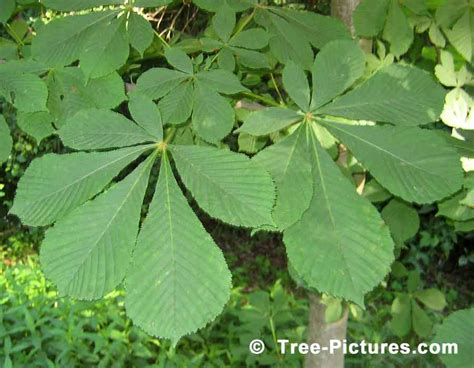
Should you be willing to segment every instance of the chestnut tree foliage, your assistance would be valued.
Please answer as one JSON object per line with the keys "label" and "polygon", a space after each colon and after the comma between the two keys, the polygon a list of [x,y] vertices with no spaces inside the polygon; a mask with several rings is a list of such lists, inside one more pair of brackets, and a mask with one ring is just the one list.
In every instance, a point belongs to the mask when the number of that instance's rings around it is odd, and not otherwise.
{"label": "chestnut tree foliage", "polygon": [[[150,8],[177,6],[173,0],[42,0],[41,4],[49,18],[35,25],[35,34],[0,64],[0,93],[16,110],[17,124],[38,141],[55,133],[67,149],[65,154],[50,153],[35,159],[20,180],[11,214],[17,215],[26,226],[48,226],[40,253],[42,268],[63,295],[86,300],[99,299],[123,283],[126,290],[125,304],[128,316],[147,333],[176,341],[210,322],[221,312],[230,295],[231,275],[223,254],[200,222],[189,199],[210,216],[233,226],[282,233],[290,265],[308,287],[362,305],[366,294],[385,278],[394,260],[394,235],[375,206],[357,193],[352,176],[337,165],[338,145],[343,144],[354,158],[381,186],[406,203],[425,204],[441,200],[460,190],[464,180],[459,154],[455,146],[431,129],[430,124],[438,120],[444,105],[445,91],[427,72],[403,63],[383,62],[367,64],[367,57],[339,20],[300,10],[271,6],[256,0],[193,0],[200,12],[209,12],[209,23],[199,35],[179,33],[168,43],[145,15]],[[366,0],[356,14],[356,27],[362,36],[375,36],[382,31],[397,56],[405,50],[404,40],[394,40],[391,30],[400,5],[385,1],[374,7]],[[271,78],[281,100],[277,102],[269,95],[262,96],[247,77],[254,74]],[[5,120],[0,116],[0,160],[7,159],[12,142]],[[244,98],[265,105],[245,115],[233,106]],[[388,18],[375,17],[372,27],[358,20],[372,9]],[[131,89],[123,87],[128,75],[141,63],[148,67],[140,69]],[[232,137],[237,136],[240,152],[236,152]],[[4,8],[0,21],[10,19]],[[281,73],[282,91],[275,81]],[[16,1],[8,0],[12,10]]]}

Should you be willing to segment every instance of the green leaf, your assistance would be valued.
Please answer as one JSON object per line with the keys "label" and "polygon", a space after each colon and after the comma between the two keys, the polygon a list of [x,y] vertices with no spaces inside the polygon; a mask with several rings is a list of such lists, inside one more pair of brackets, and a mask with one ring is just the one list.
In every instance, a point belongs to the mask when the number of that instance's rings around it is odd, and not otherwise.
{"label": "green leaf", "polygon": [[285,8],[276,8],[276,7],[271,10],[288,20],[290,24],[302,33],[306,39],[308,39],[314,47],[320,49],[330,42],[336,40],[342,40],[340,39],[350,40],[351,36],[347,28],[342,21],[333,17],[320,15],[310,11],[302,11]]}
{"label": "green leaf", "polygon": [[407,240],[416,235],[419,229],[420,221],[417,211],[412,207],[398,199],[392,199],[383,209],[381,213],[382,217],[387,225],[389,226],[393,239],[397,245],[402,245]]}
{"label": "green leaf", "polygon": [[162,114],[163,122],[165,124],[180,124],[186,121],[191,115],[193,104],[193,99],[194,89],[191,82],[186,82],[181,84],[159,101],[158,106]]}
{"label": "green leaf", "polygon": [[417,335],[423,338],[427,337],[431,334],[432,330],[432,326],[433,324],[431,320],[424,310],[421,308],[415,300],[412,300],[412,321],[413,329]]}
{"label": "green leaf", "polygon": [[447,196],[461,188],[463,179],[462,170],[458,154],[433,132],[414,127],[378,126],[357,126],[333,123],[322,124],[334,135],[340,139],[371,173],[376,179],[381,184],[391,192],[409,202],[424,203],[430,203]]}
{"label": "green leaf", "polygon": [[470,10],[465,13],[453,27],[452,29],[444,29],[448,39],[451,43],[462,56],[469,62],[473,61],[474,39],[474,10]]}
{"label": "green leaf", "polygon": [[0,164],[7,160],[11,152],[13,143],[10,133],[10,130],[7,124],[3,115],[0,115]]}
{"label": "green leaf", "polygon": [[379,121],[403,125],[420,125],[436,121],[441,113],[444,102],[445,92],[432,78],[429,74],[414,67],[396,65],[392,65],[382,69],[360,86],[342,96],[331,103],[322,107],[319,111],[325,113],[350,119]]}
{"label": "green leaf", "polygon": [[443,27],[450,27],[460,18],[468,11],[469,5],[469,0],[451,0],[449,1],[444,1],[436,10],[436,20],[439,25]]}
{"label": "green leaf", "polygon": [[390,52],[398,57],[407,52],[414,39],[413,29],[402,10],[398,0],[392,0],[388,10],[387,18],[383,34],[383,38],[390,43]]}
{"label": "green leaf", "polygon": [[409,271],[407,280],[407,284],[406,286],[409,293],[413,293],[420,287],[421,281],[420,272],[416,270],[412,270],[414,271]]}
{"label": "green leaf", "polygon": [[456,232],[465,232],[469,233],[473,231],[474,231],[474,219],[471,220],[458,222],[459,221],[454,221],[454,227]]}
{"label": "green leaf", "polygon": [[240,133],[238,136],[238,146],[239,152],[243,152],[247,153],[254,154],[258,152],[262,149],[263,149],[266,144],[266,140],[265,138],[257,137],[250,135],[246,133]]}
{"label": "green leaf", "polygon": [[130,262],[132,251],[136,241],[142,204],[147,186],[150,170],[155,157],[151,156],[122,181],[114,185],[104,193],[77,208],[56,223],[53,228],[48,230],[41,247],[40,259],[45,275],[55,283],[61,293],[77,298],[90,300],[100,298],[114,289],[123,279]]}
{"label": "green leaf", "polygon": [[46,103],[48,96],[48,91],[45,83],[37,76],[31,73],[11,72],[7,70],[0,70],[0,96],[5,98],[8,102],[12,103],[19,111],[27,112],[46,111]]}
{"label": "green leaf", "polygon": [[152,335],[171,339],[174,346],[182,336],[193,332],[209,323],[222,311],[230,296],[231,276],[222,253],[192,211],[173,176],[167,157],[165,155],[161,167],[160,174],[152,203],[139,235],[131,266],[126,274],[126,288],[127,292],[125,302],[127,313],[136,324]]}
{"label": "green leaf", "polygon": [[0,37],[0,58],[7,61],[11,60],[15,60],[19,58],[18,51],[18,45],[14,42],[8,39]]}
{"label": "green leaf", "polygon": [[233,50],[228,47],[223,47],[219,52],[217,56],[217,62],[219,67],[224,70],[233,71],[235,68],[235,58],[233,52]]}
{"label": "green leaf", "polygon": [[25,113],[21,112],[17,113],[17,125],[24,131],[29,135],[35,138],[38,144],[45,138],[56,132],[52,125],[54,119],[48,112],[44,111],[38,111],[40,112]]}
{"label": "green leaf", "polygon": [[220,93],[227,94],[235,94],[246,91],[248,90],[244,87],[243,87],[236,75],[229,71],[225,70],[211,70],[209,71],[205,71],[199,72],[196,76],[197,80]]}
{"label": "green leaf", "polygon": [[126,30],[126,17],[122,16],[119,18],[115,18],[108,22],[102,22],[96,26],[82,46],[80,53],[80,66],[83,70],[87,78],[91,77],[96,78],[105,76],[115,71],[125,64],[129,55],[129,43]]}
{"label": "green leaf", "polygon": [[3,0],[1,1],[0,14],[0,23],[4,23],[7,22],[15,10],[16,8],[16,4],[15,0]]}
{"label": "green leaf", "polygon": [[155,137],[157,141],[163,140],[163,126],[160,112],[156,104],[150,99],[143,95],[137,94],[133,94],[129,101],[128,107],[132,117],[135,121],[138,124],[150,134]]}
{"label": "green leaf", "polygon": [[224,43],[228,42],[231,36],[236,23],[235,12],[231,7],[225,4],[218,8],[212,20],[212,24],[215,31],[218,36]]}
{"label": "green leaf", "polygon": [[136,88],[132,93],[142,94],[154,100],[156,100],[166,95],[178,86],[180,83],[189,78],[188,74],[179,71],[163,68],[152,68],[144,73],[138,78]]}
{"label": "green leaf", "polygon": [[206,141],[212,143],[217,143],[229,134],[234,126],[235,118],[234,110],[226,100],[215,91],[198,82],[195,87],[194,96],[194,101],[192,119],[193,128],[197,135]]}
{"label": "green leaf", "polygon": [[132,11],[129,16],[127,27],[129,41],[131,46],[143,57],[145,50],[151,45],[154,36],[153,29],[150,23],[142,16]]}
{"label": "green leaf", "polygon": [[45,65],[39,62],[33,60],[27,59],[21,59],[19,60],[11,60],[4,63],[0,64],[0,74],[25,73],[29,73],[33,74],[38,75],[48,72],[50,70]]}
{"label": "green leaf", "polygon": [[250,113],[244,120],[244,124],[236,131],[247,133],[256,136],[267,135],[285,128],[303,119],[303,117],[292,110],[278,107],[270,107]]}
{"label": "green leaf", "polygon": [[411,309],[411,300],[407,294],[399,294],[394,300],[391,307],[392,320],[390,322],[390,326],[392,330],[396,336],[401,337],[406,336],[410,331],[412,326]]}
{"label": "green leaf", "polygon": [[164,6],[169,4],[173,2],[173,0],[135,0],[134,2],[134,6],[138,7],[142,7],[144,8],[149,7],[153,7]]}
{"label": "green leaf", "polygon": [[426,306],[431,309],[438,311],[443,310],[447,305],[444,294],[438,289],[434,288],[418,291],[414,294],[416,298]]}
{"label": "green leaf", "polygon": [[122,5],[124,0],[70,0],[66,1],[62,0],[41,0],[45,7],[56,10],[66,12],[80,10],[88,9],[105,5]]}
{"label": "green leaf", "polygon": [[307,112],[309,110],[310,94],[310,90],[308,80],[306,75],[303,69],[293,62],[289,61],[283,70],[282,77],[283,85],[289,96],[298,106],[303,112]]}
{"label": "green leaf", "polygon": [[270,12],[267,17],[267,30],[270,34],[269,45],[272,53],[278,61],[284,64],[291,60],[303,67],[305,70],[310,70],[313,59],[313,53],[310,45],[306,38],[305,33],[296,27],[292,26],[288,21]]}
{"label": "green leaf", "polygon": [[277,226],[280,230],[284,230],[301,218],[304,212],[308,209],[313,193],[313,186],[310,174],[311,170],[306,143],[306,133],[304,127],[300,126],[297,130],[290,135],[258,153],[252,160],[267,170],[272,176],[275,182],[277,191],[276,202],[273,212],[273,218]]}
{"label": "green leaf", "polygon": [[357,35],[364,37],[375,37],[381,32],[384,27],[390,0],[362,0],[353,13],[353,19],[354,25]]}
{"label": "green leaf", "polygon": [[474,208],[474,189],[472,189],[468,191],[466,195],[460,202],[460,204],[473,208]]}
{"label": "green leaf", "polygon": [[240,12],[256,5],[257,1],[255,0],[193,0],[193,3],[197,6],[208,11],[213,12],[217,12],[223,5],[227,5],[231,7],[235,12]]}
{"label": "green leaf", "polygon": [[81,110],[91,108],[102,108],[109,109],[117,107],[120,103],[126,99],[124,85],[123,81],[117,73],[113,73],[105,77],[94,79],[86,80],[80,68],[71,67],[73,68],[56,69],[49,73],[47,83],[49,91],[48,102],[48,108],[51,114],[55,119],[55,125],[59,128],[63,125],[68,118],[71,117]]}
{"label": "green leaf", "polygon": [[364,198],[358,195],[355,189],[345,177],[327,153],[320,145],[311,130],[309,142],[312,158],[313,195],[309,208],[300,220],[284,232],[284,242],[286,246],[289,261],[307,284],[321,292],[326,292],[334,296],[350,300],[362,305],[364,295],[382,281],[389,270],[393,259],[393,244],[387,227],[383,222],[377,210]]}
{"label": "green leaf", "polygon": [[267,56],[264,54],[256,51],[239,48],[232,48],[235,54],[239,63],[248,68],[257,69],[270,68],[270,65]]}
{"label": "green leaf", "polygon": [[18,216],[24,224],[32,226],[40,226],[47,225],[64,216],[72,210],[92,197],[101,190],[126,166],[133,161],[149,148],[149,146],[141,146],[100,153],[76,153],[60,155],[48,154],[34,160],[25,172],[19,182],[13,207],[10,212]]}
{"label": "green leaf", "polygon": [[442,216],[458,221],[468,221],[474,219],[474,209],[461,204],[460,205],[460,201],[465,198],[466,192],[461,192],[457,194],[438,203],[438,211],[437,216]]}
{"label": "green leaf", "polygon": [[179,70],[185,73],[189,74],[193,74],[193,64],[191,60],[185,52],[178,48],[166,48],[164,55],[165,55],[166,59],[170,65]]}
{"label": "green leaf", "polygon": [[372,179],[365,183],[362,195],[367,198],[370,202],[375,203],[383,202],[391,198],[392,195],[384,188],[374,179]]}
{"label": "green leaf", "polygon": [[79,112],[67,121],[66,125],[61,128],[58,133],[65,145],[71,148],[81,150],[90,150],[130,146],[142,143],[155,141],[155,138],[142,128],[120,114],[106,109],[88,109]]}
{"label": "green leaf", "polygon": [[255,50],[264,48],[268,45],[269,37],[268,33],[264,30],[260,28],[254,28],[245,30],[237,34],[229,41],[229,45],[235,47],[248,49]]}
{"label": "green leaf", "polygon": [[446,354],[440,355],[440,358],[447,368],[468,368],[472,366],[472,353],[474,350],[474,342],[472,338],[472,332],[474,329],[474,308],[469,308],[471,309],[459,310],[449,315],[438,328],[433,342],[440,343],[457,343],[457,354]]}
{"label": "green leaf", "polygon": [[210,215],[223,221],[237,226],[254,227],[273,224],[271,213],[273,207],[275,194],[273,182],[268,173],[258,165],[252,162],[244,155],[210,147],[194,146],[172,146],[171,151],[182,180],[193,195],[200,207]]}
{"label": "green leaf", "polygon": [[45,25],[33,40],[32,45],[32,53],[34,58],[50,66],[59,66],[68,65],[79,59],[81,55],[85,50],[85,46],[90,36],[98,31],[100,24],[107,24],[118,14],[119,10],[105,11],[57,18]]}
{"label": "green leaf", "polygon": [[446,40],[443,34],[437,24],[433,22],[430,26],[429,31],[429,38],[432,43],[436,46],[440,48],[444,48],[446,45]]}
{"label": "green leaf", "polygon": [[318,108],[329,102],[335,97],[343,93],[351,86],[363,75],[365,68],[365,57],[364,53],[356,43],[352,41],[341,40],[339,41],[333,41],[324,46],[317,55],[312,68],[313,94],[311,104],[312,109]]}

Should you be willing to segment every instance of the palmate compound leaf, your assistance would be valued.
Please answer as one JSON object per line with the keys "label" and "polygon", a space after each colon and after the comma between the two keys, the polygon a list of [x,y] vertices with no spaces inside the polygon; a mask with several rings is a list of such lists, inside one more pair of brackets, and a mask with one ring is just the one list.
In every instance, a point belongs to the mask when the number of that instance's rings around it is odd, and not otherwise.
{"label": "palmate compound leaf", "polygon": [[308,141],[309,148],[311,152],[313,184],[313,196],[309,208],[303,215],[302,219],[284,231],[284,240],[289,260],[306,283],[321,292],[325,292],[363,305],[363,295],[380,283],[388,272],[393,258],[393,243],[388,228],[384,223],[375,207],[366,199],[359,195],[317,140],[314,133],[310,130]]}
{"label": "palmate compound leaf", "polygon": [[136,324],[152,335],[171,339],[174,344],[184,335],[191,333],[204,326],[219,314],[230,296],[231,276],[222,253],[194,214],[173,175],[167,156],[165,155],[162,161],[158,182],[150,208],[139,235],[131,266],[127,272],[125,285],[127,292],[125,302],[127,313]]}
{"label": "palmate compound leaf", "polygon": [[192,127],[195,133],[206,142],[216,143],[229,134],[235,122],[235,114],[229,102],[221,94],[235,94],[247,90],[233,73],[223,70],[205,70],[192,75],[193,71],[192,61],[184,52],[177,49],[169,49],[165,54],[169,63],[180,71],[161,68],[152,69],[142,75],[138,80],[136,89],[130,95],[131,101],[137,96],[141,95],[154,100],[160,99],[158,105],[164,122],[176,125],[186,122],[192,116]]}
{"label": "palmate compound leaf", "polygon": [[458,155],[454,149],[450,147],[435,132],[415,127],[391,126],[357,126],[333,122],[329,123],[322,122],[324,126],[347,146],[354,156],[362,162],[378,182],[394,194],[410,202],[423,203],[430,203],[448,196],[461,188],[463,180],[462,168]]}
{"label": "palmate compound leaf", "polygon": [[472,367],[472,354],[474,349],[474,345],[472,337],[472,332],[474,329],[474,308],[460,310],[455,312],[448,316],[438,328],[433,342],[438,343],[456,343],[458,347],[458,354],[446,354],[440,355],[440,358],[447,368],[467,368]]}
{"label": "palmate compound leaf", "polygon": [[47,225],[64,216],[72,210],[95,195],[126,166],[137,158],[145,151],[150,148],[150,145],[139,146],[120,149],[114,151],[87,153],[80,152],[76,153],[59,155],[55,154],[48,154],[37,159],[32,162],[19,182],[13,207],[11,208],[10,213],[17,215],[25,225],[40,226]]}
{"label": "palmate compound leaf", "polygon": [[130,146],[148,142],[152,142],[157,139],[141,127],[120,114],[107,109],[87,109],[79,112],[67,121],[65,126],[60,129],[58,133],[65,145],[71,148],[81,150],[91,150]]}
{"label": "palmate compound leaf", "polygon": [[196,200],[200,207],[210,215],[232,225],[250,227],[258,227],[264,225],[273,225],[271,214],[274,202],[275,192],[273,181],[267,172],[244,155],[210,147],[194,146],[176,146],[170,148],[172,154],[181,178]]}
{"label": "palmate compound leaf", "polygon": [[92,77],[96,78],[108,75],[118,69],[127,62],[130,50],[129,43],[142,54],[151,43],[153,39],[153,30],[149,23],[131,10],[125,10],[121,7],[82,14],[73,14],[55,19],[43,26],[37,36],[32,41],[32,54],[34,58],[49,66],[55,67],[68,65],[78,60],[87,78]]}
{"label": "palmate compound leaf", "polygon": [[126,178],[92,200],[83,204],[58,221],[47,232],[41,247],[40,259],[45,275],[55,283],[62,294],[81,299],[97,299],[112,291],[123,279],[130,262],[132,251],[136,241],[140,219],[141,208],[148,182],[150,170],[156,156],[152,154],[146,161],[141,164],[130,174]]}
{"label": "palmate compound leaf", "polygon": [[316,112],[358,120],[369,120],[410,126],[426,124],[434,121],[438,118],[443,108],[445,93],[441,87],[425,72],[414,67],[397,65],[393,64],[380,70],[361,85],[317,110]]}
{"label": "palmate compound leaf", "polygon": [[258,153],[252,160],[267,170],[271,175],[275,182],[277,191],[276,202],[273,212],[273,218],[279,230],[284,230],[301,218],[302,214],[308,209],[313,193],[313,187],[311,173],[311,164],[309,160],[309,155],[306,143],[306,128],[302,124],[295,132]]}

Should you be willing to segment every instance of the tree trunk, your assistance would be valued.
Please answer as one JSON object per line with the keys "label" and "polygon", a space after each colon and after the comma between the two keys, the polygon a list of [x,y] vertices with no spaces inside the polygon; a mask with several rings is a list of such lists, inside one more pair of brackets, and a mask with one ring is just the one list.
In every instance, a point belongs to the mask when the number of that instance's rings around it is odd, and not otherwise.
{"label": "tree trunk", "polygon": [[[331,15],[343,21],[350,31],[353,37],[355,36],[355,30],[352,16],[353,12],[361,0],[331,0]],[[366,52],[370,53],[372,49],[372,41],[367,39],[360,39],[359,43],[362,49]]]}
{"label": "tree trunk", "polygon": [[331,0],[331,15],[342,20],[349,29],[352,35],[356,34],[355,33],[352,17],[353,12],[361,0]]}
{"label": "tree trunk", "polygon": [[[329,347],[331,340],[339,340],[341,343],[346,337],[348,314],[348,310],[346,307],[341,318],[341,319],[333,323],[326,323],[325,318],[325,314],[326,306],[321,301],[319,295],[310,292],[309,297],[310,305],[308,329],[308,344],[318,343],[321,348]],[[344,368],[344,355],[341,347],[332,354],[327,351],[321,350],[319,354],[310,354],[306,355],[305,368]]]}

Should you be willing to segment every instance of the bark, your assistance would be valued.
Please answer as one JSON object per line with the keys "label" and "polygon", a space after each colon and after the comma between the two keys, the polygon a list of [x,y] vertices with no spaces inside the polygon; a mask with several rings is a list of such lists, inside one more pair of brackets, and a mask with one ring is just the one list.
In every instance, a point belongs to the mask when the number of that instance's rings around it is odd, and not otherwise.
{"label": "bark", "polygon": [[[342,342],[346,337],[348,314],[348,309],[346,308],[341,319],[333,323],[326,323],[325,318],[325,314],[326,306],[321,303],[319,295],[312,293],[309,296],[310,305],[308,329],[308,344],[317,343],[322,347],[329,347],[331,339],[335,339]],[[334,354],[330,354],[329,351],[322,351],[318,354],[310,354],[306,355],[305,368],[344,368],[344,356],[342,349],[338,349]]]}
{"label": "bark", "polygon": [[353,12],[361,0],[331,0],[331,15],[343,21],[350,30],[352,35],[356,34],[355,33],[352,17]]}
{"label": "bark", "polygon": [[[361,0],[331,0],[331,15],[343,21],[350,31],[353,37],[355,36],[355,30],[353,22],[352,14],[355,9]],[[367,39],[360,39],[359,43],[361,47],[365,52],[370,53],[372,49],[372,41]]]}

